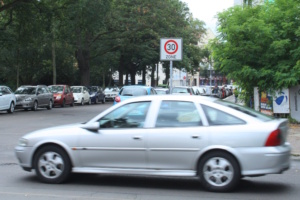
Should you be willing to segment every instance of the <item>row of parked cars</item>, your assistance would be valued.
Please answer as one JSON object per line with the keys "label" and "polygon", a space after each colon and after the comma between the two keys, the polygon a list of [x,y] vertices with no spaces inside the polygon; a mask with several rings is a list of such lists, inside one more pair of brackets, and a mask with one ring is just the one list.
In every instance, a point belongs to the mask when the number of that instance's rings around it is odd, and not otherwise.
{"label": "row of parked cars", "polygon": [[113,100],[119,90],[118,88],[107,88],[103,91],[101,87],[97,86],[78,86],[58,85],[49,85],[51,86],[39,85],[35,86],[29,85],[20,86],[14,93],[8,86],[0,86],[0,111],[6,111],[9,113],[14,113],[15,108],[20,109],[28,110],[30,109],[34,111],[40,108],[46,108],[50,110],[53,106],[57,106],[64,107],[67,105],[74,106],[74,104],[78,104],[82,105],[87,104],[96,104],[100,102],[104,103],[108,100]]}

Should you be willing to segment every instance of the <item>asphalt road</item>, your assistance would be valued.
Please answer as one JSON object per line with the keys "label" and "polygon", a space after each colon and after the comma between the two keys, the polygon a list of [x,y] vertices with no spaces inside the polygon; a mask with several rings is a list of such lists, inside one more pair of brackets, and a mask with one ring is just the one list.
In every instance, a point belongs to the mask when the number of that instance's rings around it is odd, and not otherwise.
{"label": "asphalt road", "polygon": [[151,177],[129,176],[101,175],[79,174],[73,175],[67,183],[55,185],[40,183],[33,172],[24,172],[18,165],[13,150],[20,137],[28,132],[43,128],[59,125],[82,122],[87,121],[108,107],[112,106],[111,102],[104,104],[57,108],[51,110],[41,109],[37,111],[17,111],[13,114],[7,114],[4,112],[0,112],[0,200],[6,200],[31,199],[29,200],[41,199],[46,200],[51,199],[56,199],[77,200],[81,199],[118,200],[129,200],[133,199],[146,200],[181,200],[208,199],[212,200],[217,199],[261,199],[280,200],[299,199],[300,193],[300,160],[293,160],[291,169],[280,175],[269,175],[261,177],[243,179],[235,192],[229,193],[211,193],[204,190],[200,185],[197,179],[183,178],[173,178],[169,177],[165,178]]}

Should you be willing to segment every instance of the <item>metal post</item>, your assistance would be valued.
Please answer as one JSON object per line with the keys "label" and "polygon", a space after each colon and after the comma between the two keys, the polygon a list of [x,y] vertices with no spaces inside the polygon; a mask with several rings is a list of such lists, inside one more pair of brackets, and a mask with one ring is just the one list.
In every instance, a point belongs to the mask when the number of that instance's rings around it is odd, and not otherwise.
{"label": "metal post", "polygon": [[173,73],[173,68],[172,70],[173,61],[170,61],[170,90],[172,89],[172,85],[173,77],[172,79]]}
{"label": "metal post", "polygon": [[212,85],[211,82],[212,77],[211,72],[212,69],[210,64],[209,63],[210,75],[210,87]]}

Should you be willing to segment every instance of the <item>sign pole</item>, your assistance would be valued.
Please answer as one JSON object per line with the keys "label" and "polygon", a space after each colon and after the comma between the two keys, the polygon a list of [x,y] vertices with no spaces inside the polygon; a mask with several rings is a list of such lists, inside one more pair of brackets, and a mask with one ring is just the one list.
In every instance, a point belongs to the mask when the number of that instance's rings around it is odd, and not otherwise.
{"label": "sign pole", "polygon": [[173,68],[172,64],[173,66],[173,61],[170,61],[170,91],[172,89],[172,85],[173,77],[172,78],[173,74]]}

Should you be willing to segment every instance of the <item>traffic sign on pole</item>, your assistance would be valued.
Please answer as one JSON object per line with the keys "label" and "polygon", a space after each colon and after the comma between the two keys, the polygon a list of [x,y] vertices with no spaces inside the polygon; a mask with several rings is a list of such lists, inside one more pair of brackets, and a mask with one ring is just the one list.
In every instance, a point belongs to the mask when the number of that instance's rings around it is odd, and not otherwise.
{"label": "traffic sign on pole", "polygon": [[182,59],[182,38],[161,38],[160,43],[160,60],[163,61],[181,61]]}

